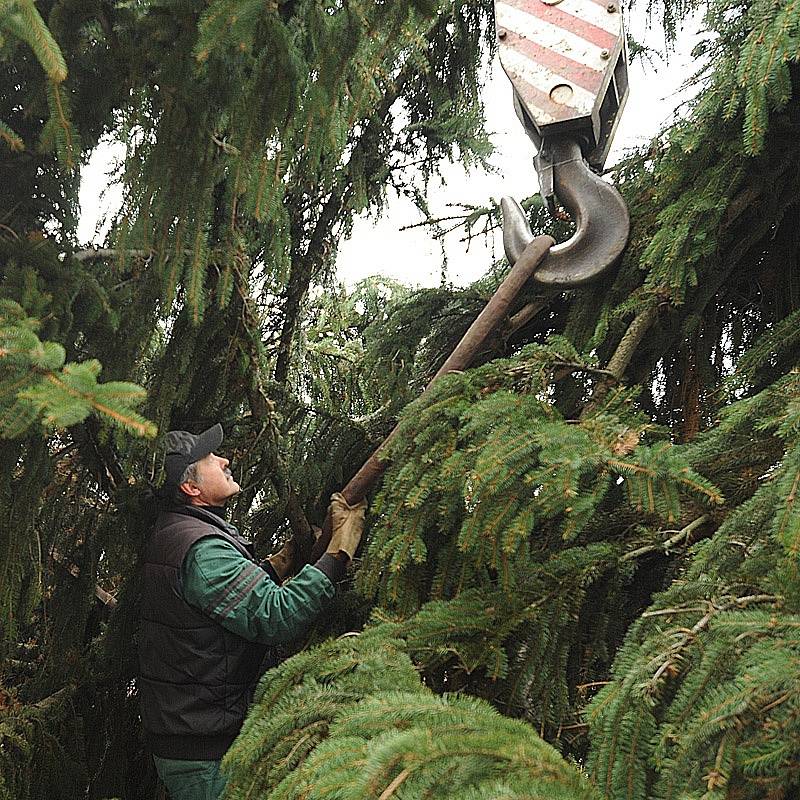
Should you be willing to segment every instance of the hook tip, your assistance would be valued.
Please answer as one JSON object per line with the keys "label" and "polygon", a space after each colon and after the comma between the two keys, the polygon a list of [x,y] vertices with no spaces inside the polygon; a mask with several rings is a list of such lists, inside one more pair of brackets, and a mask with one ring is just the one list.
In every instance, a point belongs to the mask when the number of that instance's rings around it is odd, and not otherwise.
{"label": "hook tip", "polygon": [[508,261],[513,266],[527,245],[534,237],[529,224],[527,216],[521,206],[514,198],[504,196],[501,201],[503,240],[505,253]]}

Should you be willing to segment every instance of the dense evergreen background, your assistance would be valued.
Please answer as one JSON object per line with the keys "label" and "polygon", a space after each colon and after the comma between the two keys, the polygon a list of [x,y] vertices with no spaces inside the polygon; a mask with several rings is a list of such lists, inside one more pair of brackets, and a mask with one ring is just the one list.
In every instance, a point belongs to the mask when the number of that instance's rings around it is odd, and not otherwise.
{"label": "dense evergreen background", "polygon": [[[363,560],[306,647],[265,676],[249,721],[227,759],[231,798],[580,798],[780,800],[800,792],[800,372],[800,213],[800,7],[796,0],[736,0],[652,5],[670,37],[684,14],[702,11],[706,30],[698,55],[700,90],[685,119],[613,171],[632,212],[632,240],[615,275],[591,289],[548,297],[522,296],[474,369],[445,379],[424,402],[413,400],[499,283],[502,264],[470,288],[415,291],[376,278],[346,294],[333,281],[335,249],[357,213],[380,210],[389,191],[406,192],[425,211],[425,180],[450,158],[478,165],[490,154],[481,107],[479,72],[494,48],[490,2],[264,0],[0,0],[0,798],[158,798],[159,789],[141,741],[135,695],[136,558],[153,512],[151,488],[159,478],[156,433],[222,422],[244,489],[232,511],[265,555],[290,534],[307,541],[328,500],[400,418],[391,467],[373,501]],[[81,250],[75,238],[79,167],[104,134],[125,141],[124,202],[102,251]],[[469,214],[464,225],[497,227],[497,210]],[[535,197],[528,205],[537,232],[549,226]]]}

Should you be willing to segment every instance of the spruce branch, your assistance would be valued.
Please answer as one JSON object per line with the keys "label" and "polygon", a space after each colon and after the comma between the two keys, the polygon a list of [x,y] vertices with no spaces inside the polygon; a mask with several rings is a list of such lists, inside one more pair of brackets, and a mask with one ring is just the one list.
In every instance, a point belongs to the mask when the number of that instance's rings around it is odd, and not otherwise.
{"label": "spruce branch", "polygon": [[[64,556],[54,547],[50,552],[51,558],[57,563],[61,565],[74,577],[79,577],[81,571],[79,567]],[[94,590],[95,597],[110,609],[116,608],[118,602],[115,596],[105,590],[97,583]]]}
{"label": "spruce branch", "polygon": [[295,244],[308,236],[308,243],[303,253],[293,251],[290,275],[286,285],[282,328],[278,339],[274,381],[284,387],[288,377],[291,360],[292,345],[300,313],[312,279],[322,267],[327,243],[331,236],[336,220],[348,206],[355,192],[351,182],[356,163],[366,157],[379,130],[384,127],[389,117],[390,111],[416,70],[413,60],[409,59],[398,75],[384,91],[381,101],[354,145],[347,164],[338,171],[337,181],[323,205],[310,236],[304,229],[304,220],[292,219],[293,234],[292,240]]}
{"label": "spruce branch", "polygon": [[[293,254],[292,265],[285,293],[285,301],[283,311],[283,323],[278,342],[275,367],[273,379],[279,386],[284,387],[289,374],[292,345],[302,306],[312,279],[322,265],[326,243],[331,235],[331,230],[335,220],[347,203],[352,193],[352,189],[343,179],[331,193],[322,208],[305,252]],[[296,242],[302,235],[298,230],[293,238]],[[303,224],[297,220],[295,227]]]}
{"label": "spruce branch", "polygon": [[55,132],[53,136],[55,140],[57,155],[64,166],[69,172],[77,166],[80,149],[79,144],[76,140],[76,135],[73,123],[71,119],[67,96],[62,92],[62,88],[59,82],[53,81],[48,86],[47,94],[50,111],[50,122],[55,124]]}
{"label": "spruce branch", "polygon": [[87,249],[75,251],[70,256],[79,262],[83,263],[106,259],[129,258],[149,259],[154,255],[154,251],[139,249],[126,249],[93,247]]}
{"label": "spruce branch", "polygon": [[[45,371],[41,373],[52,384],[71,397],[88,404],[103,415],[112,419],[123,427],[131,429],[141,436],[151,438],[155,437],[157,430],[153,423],[143,419],[140,415],[134,413],[126,412],[98,400],[96,396],[89,392],[83,392],[75,388],[68,382],[55,373]],[[140,398],[144,395],[142,390],[135,392],[131,391],[131,395]]]}
{"label": "spruce branch", "polygon": [[12,152],[22,152],[25,148],[24,143],[20,136],[10,128],[7,124],[0,120],[0,140],[2,140]]}
{"label": "spruce branch", "polygon": [[597,789],[535,734],[531,725],[499,715],[485,700],[451,694],[439,698],[424,685],[408,655],[408,647],[393,624],[377,622],[355,636],[345,636],[294,657],[266,675],[239,738],[224,758],[232,797],[262,796],[285,800],[305,794],[310,800],[332,800],[345,784],[353,800],[407,796],[451,796],[500,797],[512,792],[530,797],[562,794],[575,800],[598,800]]}
{"label": "spruce branch", "polygon": [[251,367],[251,379],[248,391],[248,400],[252,417],[261,425],[261,431],[267,435],[269,442],[267,450],[267,473],[278,495],[286,501],[285,512],[290,525],[296,564],[306,563],[315,539],[313,529],[307,518],[297,493],[287,477],[287,469],[280,456],[279,434],[275,425],[276,406],[267,394],[261,367],[263,355],[261,343],[261,326],[254,302],[248,291],[247,281],[236,263],[233,268],[235,285],[242,305],[242,319]]}
{"label": "spruce branch", "polygon": [[[689,629],[681,629],[665,656],[663,661],[642,687],[643,692],[654,697],[657,693],[664,677],[670,678],[680,673],[685,663],[683,652],[688,645],[693,642],[700,633],[706,630],[713,619],[724,612],[735,608],[742,609],[752,605],[767,603],[777,604],[781,601],[782,597],[772,594],[755,594],[738,597],[720,604],[710,601],[706,604],[706,610],[703,616]],[[679,609],[679,613],[684,612],[683,608]]]}
{"label": "spruce branch", "polygon": [[62,83],[67,78],[67,67],[62,53],[32,0],[16,0],[16,7],[25,24],[26,40],[54,84]]}
{"label": "spruce branch", "polygon": [[547,298],[530,302],[509,318],[502,331],[502,338],[506,340],[523,327],[541,311],[547,307],[550,301]]}
{"label": "spruce branch", "polygon": [[657,318],[657,308],[649,307],[637,314],[627,329],[606,367],[607,371],[618,380],[622,379],[627,368],[640,343]]}
{"label": "spruce branch", "polygon": [[0,419],[0,429],[5,437],[14,438],[25,434],[37,419],[43,419],[46,424],[57,427],[68,427],[83,421],[93,410],[139,436],[152,438],[156,433],[156,427],[132,408],[144,400],[145,391],[133,383],[112,381],[103,383],[96,381],[102,367],[97,360],[65,364],[65,349],[57,343],[40,341],[33,331],[38,327],[38,321],[27,317],[23,309],[13,301],[2,301],[0,312],[0,365],[2,369],[0,395],[6,406]]}
{"label": "spruce branch", "polygon": [[623,555],[621,561],[631,561],[654,552],[661,552],[668,554],[675,545],[682,543],[688,545],[695,530],[710,519],[709,515],[705,514],[697,518],[678,531],[672,536],[664,541],[659,543],[640,547]]}
{"label": "spruce branch", "polygon": [[581,411],[580,418],[582,419],[592,415],[600,408],[613,384],[622,380],[625,372],[645,335],[657,319],[657,308],[650,306],[637,314],[626,330],[623,336],[606,366],[607,376],[599,381],[595,387],[589,400]]}

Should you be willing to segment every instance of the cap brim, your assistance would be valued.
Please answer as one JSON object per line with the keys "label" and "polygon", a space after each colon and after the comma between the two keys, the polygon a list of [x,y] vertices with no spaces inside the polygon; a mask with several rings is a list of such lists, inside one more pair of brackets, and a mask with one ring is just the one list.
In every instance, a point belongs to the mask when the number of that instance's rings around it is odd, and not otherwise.
{"label": "cap brim", "polygon": [[190,463],[200,460],[209,454],[218,449],[222,442],[224,437],[222,426],[218,423],[197,436],[197,440],[194,445],[189,456]]}

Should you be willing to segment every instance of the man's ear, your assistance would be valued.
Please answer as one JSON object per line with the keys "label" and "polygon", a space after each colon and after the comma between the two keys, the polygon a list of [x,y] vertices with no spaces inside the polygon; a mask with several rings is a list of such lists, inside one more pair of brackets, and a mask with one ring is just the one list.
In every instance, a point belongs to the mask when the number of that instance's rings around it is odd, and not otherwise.
{"label": "man's ear", "polygon": [[185,494],[192,497],[198,496],[201,492],[201,489],[197,485],[192,482],[187,481],[181,484],[179,488]]}

